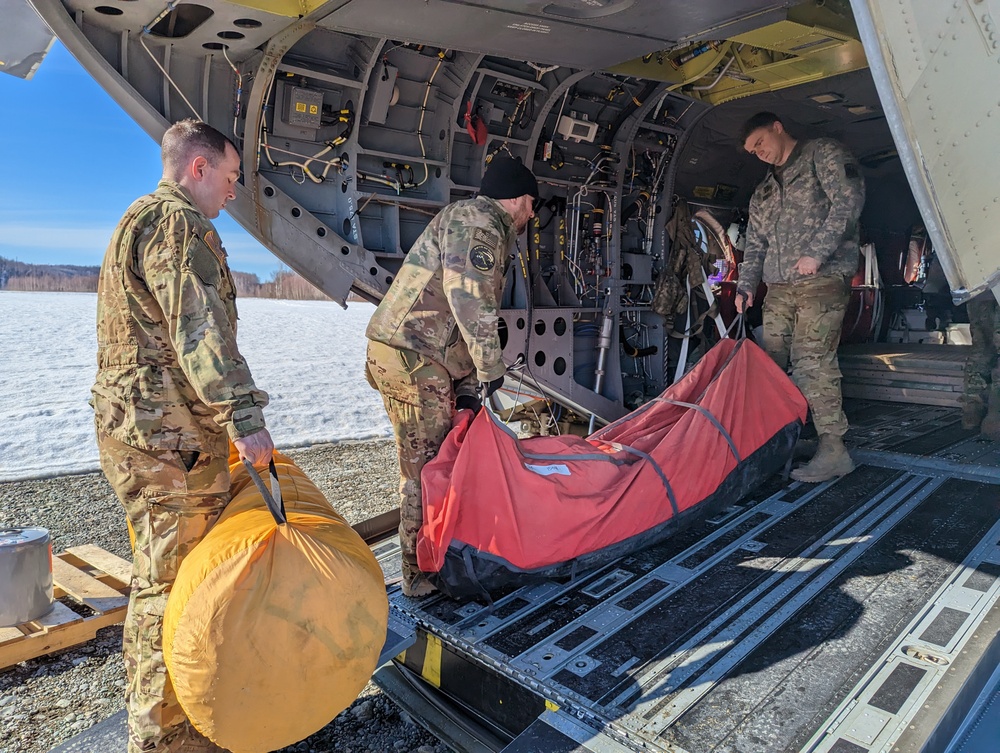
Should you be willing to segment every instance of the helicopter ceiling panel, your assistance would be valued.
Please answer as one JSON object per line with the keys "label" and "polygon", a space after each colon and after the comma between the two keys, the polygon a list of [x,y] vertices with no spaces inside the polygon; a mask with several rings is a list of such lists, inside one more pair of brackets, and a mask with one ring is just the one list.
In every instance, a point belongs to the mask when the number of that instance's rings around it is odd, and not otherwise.
{"label": "helicopter ceiling panel", "polygon": [[711,0],[694,4],[686,2],[651,2],[647,0],[561,0],[528,4],[506,0],[483,2],[456,2],[452,0],[429,0],[416,6],[394,0],[355,0],[330,13],[321,23],[326,27],[463,50],[473,50],[516,59],[599,70],[647,53],[672,47],[679,41],[705,33],[720,34],[739,33],[733,24],[737,19],[784,7],[790,3],[761,0]]}

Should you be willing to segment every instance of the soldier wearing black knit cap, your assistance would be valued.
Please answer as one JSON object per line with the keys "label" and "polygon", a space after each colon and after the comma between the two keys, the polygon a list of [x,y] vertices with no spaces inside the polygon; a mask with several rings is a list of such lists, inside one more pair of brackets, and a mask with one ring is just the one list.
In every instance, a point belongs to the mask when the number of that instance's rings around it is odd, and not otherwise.
{"label": "soldier wearing black knit cap", "polygon": [[498,332],[499,312],[504,276],[516,238],[534,215],[533,204],[539,193],[536,178],[520,161],[507,156],[496,156],[487,167],[478,197],[450,204],[439,212],[416,241],[368,326],[367,379],[380,392],[396,438],[400,471],[400,534],[404,593],[418,598],[436,590],[417,564],[416,539],[422,520],[420,473],[424,465],[438,453],[458,409],[475,409],[502,384],[505,372]]}

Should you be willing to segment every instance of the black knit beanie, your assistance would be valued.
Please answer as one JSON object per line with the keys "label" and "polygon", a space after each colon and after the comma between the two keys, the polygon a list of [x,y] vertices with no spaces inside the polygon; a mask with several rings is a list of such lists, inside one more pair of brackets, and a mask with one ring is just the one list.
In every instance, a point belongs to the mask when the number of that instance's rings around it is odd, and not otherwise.
{"label": "black knit beanie", "polygon": [[532,172],[518,159],[503,155],[496,155],[489,164],[482,179],[480,194],[494,199],[513,199],[527,194],[537,198],[539,194],[538,182]]}

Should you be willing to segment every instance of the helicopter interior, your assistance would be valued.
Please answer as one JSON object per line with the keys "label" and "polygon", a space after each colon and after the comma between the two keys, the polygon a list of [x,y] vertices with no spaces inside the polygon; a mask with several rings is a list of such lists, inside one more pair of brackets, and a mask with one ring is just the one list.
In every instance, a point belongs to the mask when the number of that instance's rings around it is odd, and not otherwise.
{"label": "helicopter interior", "polygon": [[[88,63],[92,72],[153,137],[180,117],[199,116],[233,137],[243,153],[243,184],[229,211],[277,256],[336,301],[380,300],[425,224],[446,203],[475,195],[485,167],[495,154],[508,153],[531,167],[542,188],[536,216],[510,259],[500,325],[505,361],[511,368],[503,400],[526,433],[572,430],[572,424],[613,420],[660,393],[732,325],[735,282],[750,195],[767,167],[741,147],[740,126],[754,112],[773,111],[797,138],[838,138],[860,158],[867,185],[862,242],[872,244],[859,265],[857,308],[845,324],[846,340],[861,342],[888,337],[901,310],[919,311],[931,248],[926,242],[908,257],[912,235],[921,222],[846,0],[658,2],[631,0],[558,0],[540,3],[372,0],[170,3],[153,0],[44,0],[34,3],[56,34],[96,48],[101,64]],[[691,217],[701,273],[685,275],[682,299],[673,313],[656,312],[653,302],[658,281],[677,270],[674,217],[679,209]]]}

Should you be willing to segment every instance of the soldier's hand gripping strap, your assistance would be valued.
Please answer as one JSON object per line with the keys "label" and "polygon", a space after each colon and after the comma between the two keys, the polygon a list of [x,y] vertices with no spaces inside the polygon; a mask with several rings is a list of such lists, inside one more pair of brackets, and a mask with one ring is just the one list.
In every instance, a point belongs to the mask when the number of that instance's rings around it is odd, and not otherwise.
{"label": "soldier's hand gripping strap", "polygon": [[250,478],[260,493],[269,511],[277,524],[282,525],[287,523],[287,519],[280,490],[280,486],[273,458],[270,462],[269,466],[271,486],[271,491],[268,490],[263,481],[248,459],[243,458],[243,462]]}

